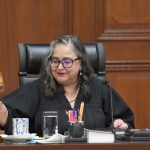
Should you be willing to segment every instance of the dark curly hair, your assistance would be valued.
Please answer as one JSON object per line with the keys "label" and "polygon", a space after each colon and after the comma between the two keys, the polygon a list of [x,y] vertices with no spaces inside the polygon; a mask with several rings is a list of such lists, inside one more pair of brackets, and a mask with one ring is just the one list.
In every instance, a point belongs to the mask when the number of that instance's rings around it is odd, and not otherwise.
{"label": "dark curly hair", "polygon": [[84,100],[88,98],[90,95],[91,94],[89,86],[90,80],[94,78],[95,76],[94,72],[89,63],[88,58],[87,58],[85,49],[80,40],[77,36],[71,35],[64,35],[62,36],[56,40],[51,42],[50,47],[50,52],[48,56],[45,61],[43,68],[43,71],[41,72],[42,76],[42,90],[45,96],[50,97],[54,97],[57,93],[58,92],[64,92],[63,86],[56,82],[51,72],[51,68],[49,62],[49,58],[52,57],[55,47],[59,44],[63,44],[69,46],[75,51],[81,62],[82,70],[80,70],[78,77],[78,84],[82,90],[82,92]]}

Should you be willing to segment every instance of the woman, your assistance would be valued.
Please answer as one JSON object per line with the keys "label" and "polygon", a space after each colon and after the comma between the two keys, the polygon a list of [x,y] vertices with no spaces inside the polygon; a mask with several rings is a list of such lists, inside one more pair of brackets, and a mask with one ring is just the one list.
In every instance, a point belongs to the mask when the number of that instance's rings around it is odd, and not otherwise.
{"label": "woman", "polygon": [[[1,109],[0,117],[2,118],[0,121],[1,126],[4,128],[7,134],[11,134],[12,128],[12,117],[28,117],[30,120],[30,133],[36,133],[41,136],[42,134],[42,112],[48,110],[54,110],[58,111],[58,127],[59,133],[64,134],[68,127],[68,117],[66,113],[69,110],[74,109],[79,110],[81,102],[84,102],[84,111],[83,116],[84,124],[85,128],[93,129],[100,128],[107,128],[112,126],[112,119],[110,93],[110,87],[106,84],[97,79],[95,74],[90,66],[86,55],[85,50],[80,41],[76,36],[68,35],[64,35],[51,43],[50,48],[50,53],[45,62],[41,76],[39,79],[20,88],[8,95],[3,98],[3,104],[0,105]],[[113,118],[114,122],[113,126],[125,129],[134,127],[133,114],[129,107],[125,103],[119,95],[112,89],[113,107]]]}

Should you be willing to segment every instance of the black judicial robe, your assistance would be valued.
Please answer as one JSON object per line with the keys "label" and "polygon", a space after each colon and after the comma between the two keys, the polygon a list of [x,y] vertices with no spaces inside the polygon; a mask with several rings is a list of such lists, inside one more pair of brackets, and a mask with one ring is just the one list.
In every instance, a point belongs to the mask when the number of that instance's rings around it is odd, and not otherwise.
{"label": "black judicial robe", "polygon": [[[70,110],[72,109],[68,101],[63,93],[59,93],[53,98],[49,98],[44,96],[40,89],[41,83],[41,79],[37,79],[36,81],[27,84],[19,88],[13,92],[3,98],[3,103],[7,106],[9,114],[8,120],[6,125],[5,130],[7,134],[11,134],[12,128],[12,118],[21,117],[29,117],[29,125],[30,133],[37,133],[40,137],[42,134],[42,112],[48,110],[58,111],[58,129],[59,133],[64,134],[64,131],[67,131],[68,125],[68,117],[65,110]],[[100,80],[96,79],[91,82],[90,87],[92,94],[88,100],[84,100],[82,97],[82,88],[79,92],[75,104],[75,109],[79,110],[80,105],[82,100],[84,102],[84,111],[83,116],[84,124],[85,128],[91,129],[106,128],[110,127],[112,124],[112,112],[111,108],[110,89],[109,85],[106,83],[102,83]],[[134,127],[134,120],[133,113],[126,103],[123,100],[116,91],[112,89],[113,112],[114,120],[118,118],[123,119],[131,128]]]}

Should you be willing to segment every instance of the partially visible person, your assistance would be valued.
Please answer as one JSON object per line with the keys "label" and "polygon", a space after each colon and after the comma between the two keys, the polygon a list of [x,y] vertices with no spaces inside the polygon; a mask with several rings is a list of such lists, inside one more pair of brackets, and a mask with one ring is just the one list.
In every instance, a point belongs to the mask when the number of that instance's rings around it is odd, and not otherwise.
{"label": "partially visible person", "polygon": [[68,117],[66,111],[74,109],[79,110],[81,102],[84,102],[84,106],[83,119],[85,128],[92,129],[103,128],[107,128],[112,127],[125,129],[130,128],[134,128],[134,118],[133,113],[129,107],[125,102],[114,89],[112,89],[113,111],[113,118],[114,122],[112,126],[112,118],[110,94],[110,86],[106,83],[102,83],[97,77],[90,66],[85,50],[79,38],[73,35],[65,35],[50,43],[50,52],[47,58],[46,58],[40,78],[33,82],[27,84],[23,86],[6,96],[2,98],[3,103],[0,103],[0,123],[3,128],[7,134],[11,134],[12,128],[12,117],[28,117],[30,125],[30,133],[36,133],[40,136],[42,136],[42,112],[48,110],[58,111],[58,129],[59,133],[64,134],[64,132],[68,130]]}

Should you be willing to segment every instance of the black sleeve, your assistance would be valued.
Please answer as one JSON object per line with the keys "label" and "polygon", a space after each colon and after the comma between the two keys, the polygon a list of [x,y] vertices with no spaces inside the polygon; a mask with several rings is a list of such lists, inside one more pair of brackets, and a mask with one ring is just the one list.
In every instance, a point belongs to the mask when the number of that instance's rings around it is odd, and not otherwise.
{"label": "black sleeve", "polygon": [[41,97],[39,96],[40,90],[39,92],[40,88],[39,81],[35,81],[32,83],[30,83],[26,85],[21,87],[7,95],[2,98],[3,103],[4,103],[8,110],[8,116],[7,123],[5,127],[5,131],[7,134],[11,134],[12,130],[12,118],[28,118],[33,119],[34,116],[39,102],[38,97]]}
{"label": "black sleeve", "polygon": [[[113,114],[113,120],[120,118],[121,119],[128,124],[129,128],[134,128],[134,116],[132,111],[125,101],[122,98],[109,84],[110,83],[103,83],[103,97],[102,95],[103,99],[103,109],[105,113],[107,119],[106,122],[106,126],[108,126],[112,125],[112,112]],[[111,104],[112,102],[112,106],[111,108]]]}

